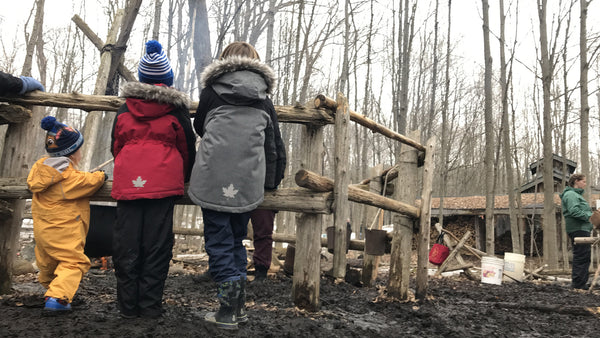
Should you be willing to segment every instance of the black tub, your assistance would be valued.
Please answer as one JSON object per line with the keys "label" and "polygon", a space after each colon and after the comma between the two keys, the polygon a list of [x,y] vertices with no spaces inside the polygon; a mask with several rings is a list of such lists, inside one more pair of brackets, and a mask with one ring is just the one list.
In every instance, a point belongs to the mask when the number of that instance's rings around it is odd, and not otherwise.
{"label": "black tub", "polygon": [[116,203],[107,203],[103,204],[90,204],[90,225],[84,250],[86,255],[91,258],[95,258],[107,256],[112,256],[112,243],[113,229],[116,218]]}

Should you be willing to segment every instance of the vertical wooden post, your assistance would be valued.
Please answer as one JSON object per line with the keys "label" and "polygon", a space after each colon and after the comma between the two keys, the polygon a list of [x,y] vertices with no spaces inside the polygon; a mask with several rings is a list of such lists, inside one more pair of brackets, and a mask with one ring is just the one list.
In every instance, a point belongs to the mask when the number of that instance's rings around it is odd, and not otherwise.
{"label": "vertical wooden post", "polygon": [[348,185],[350,181],[348,173],[348,153],[349,149],[348,144],[349,112],[347,100],[340,91],[337,95],[337,108],[335,114],[334,143],[334,162],[335,166],[334,191],[334,213],[335,235],[335,241],[333,263],[333,277],[342,279],[345,277],[347,261],[346,258],[347,236],[347,221],[349,213],[348,190]]}
{"label": "vertical wooden post", "polygon": [[22,214],[25,207],[25,200],[11,200],[6,203],[6,208],[13,211],[8,215],[1,215],[0,220],[0,294],[6,294],[10,292],[12,283],[11,280],[13,263],[18,249],[18,240],[20,232],[22,219]]}
{"label": "vertical wooden post", "polygon": [[[103,113],[102,111],[90,111],[86,117],[85,124],[82,133],[85,137],[85,141],[82,147],[82,158],[80,164],[80,168],[84,170],[89,170],[92,166],[92,159],[96,145],[100,135],[100,129]],[[101,54],[101,61],[94,91],[94,95],[104,95],[106,91],[111,65],[111,61],[112,57],[111,52],[108,51]],[[124,12],[121,8],[117,13],[107,37],[106,44],[115,44],[117,39],[117,34],[121,25]]]}
{"label": "vertical wooden post", "polygon": [[[361,279],[363,284],[367,286],[372,286],[377,276],[378,266],[380,258],[379,256],[368,255],[365,248],[363,263],[363,266]],[[380,164],[379,165],[369,170],[369,177],[371,177],[369,185],[369,191],[379,194],[382,194],[382,182],[380,177],[382,174],[384,165]],[[379,219],[378,208],[373,207],[367,205],[365,209],[367,223],[363,224],[364,231],[369,230],[373,224],[373,229],[380,229],[380,223],[375,219],[376,215]],[[378,180],[374,177],[379,177]]]}
{"label": "vertical wooden post", "polygon": [[[292,294],[293,302],[300,308],[315,312],[319,309],[320,275],[320,262],[321,242],[320,238],[323,222],[321,214],[309,214],[304,213],[296,215],[296,239]],[[303,128],[301,142],[302,156],[301,169],[307,169],[318,173],[322,172],[323,164],[323,128],[319,126],[308,125]]]}
{"label": "vertical wooden post", "polygon": [[427,292],[428,266],[428,260],[429,242],[431,221],[430,217],[431,211],[431,201],[433,180],[434,168],[434,156],[436,141],[435,136],[427,140],[425,162],[423,169],[423,185],[421,198],[420,215],[420,230],[417,243],[418,254],[417,263],[416,290],[415,294],[417,299],[424,300]]}
{"label": "vertical wooden post", "polygon": [[[408,299],[408,293],[410,278],[410,268],[412,248],[413,228],[413,224],[414,220],[410,217],[396,213],[392,213],[392,219],[394,226],[390,262],[390,268],[388,284],[388,295],[404,300]],[[414,205],[417,194],[418,170],[417,165],[418,153],[416,149],[407,145],[402,145],[397,159],[399,175],[396,180],[396,186],[399,189],[394,189],[393,199]],[[408,136],[412,139],[416,140],[420,139],[420,131],[412,131]]]}

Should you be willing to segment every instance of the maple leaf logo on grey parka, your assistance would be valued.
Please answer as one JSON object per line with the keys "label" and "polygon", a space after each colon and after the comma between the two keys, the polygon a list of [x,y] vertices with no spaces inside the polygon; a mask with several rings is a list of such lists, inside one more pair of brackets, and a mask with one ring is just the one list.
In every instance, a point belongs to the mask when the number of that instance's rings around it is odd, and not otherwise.
{"label": "maple leaf logo on grey parka", "polygon": [[227,188],[222,187],[223,194],[225,197],[230,198],[235,198],[235,196],[239,190],[236,190],[233,185],[234,184],[230,184]]}
{"label": "maple leaf logo on grey parka", "polygon": [[148,181],[146,180],[142,180],[141,176],[138,176],[136,180],[132,180],[134,187],[140,188],[144,187],[144,184]]}

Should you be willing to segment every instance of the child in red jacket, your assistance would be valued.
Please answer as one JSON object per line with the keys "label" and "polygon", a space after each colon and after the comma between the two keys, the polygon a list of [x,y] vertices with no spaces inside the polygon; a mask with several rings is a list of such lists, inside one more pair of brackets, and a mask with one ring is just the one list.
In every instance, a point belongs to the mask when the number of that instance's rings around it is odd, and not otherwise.
{"label": "child in red jacket", "polygon": [[112,197],[117,200],[117,218],[114,230],[113,249],[113,259],[117,281],[117,301],[121,315],[126,318],[141,317],[157,318],[162,314],[162,296],[172,254],[174,236],[172,231],[175,200],[184,194],[184,182],[188,180],[195,155],[195,137],[191,124],[188,107],[190,101],[187,95],[172,88],[173,74],[168,60],[158,41],[152,40],[146,43],[146,53],[140,61],[138,72],[140,83],[127,83],[122,89],[121,96],[126,97],[126,102],[119,110],[114,123],[112,134],[112,152],[115,159],[113,178]]}

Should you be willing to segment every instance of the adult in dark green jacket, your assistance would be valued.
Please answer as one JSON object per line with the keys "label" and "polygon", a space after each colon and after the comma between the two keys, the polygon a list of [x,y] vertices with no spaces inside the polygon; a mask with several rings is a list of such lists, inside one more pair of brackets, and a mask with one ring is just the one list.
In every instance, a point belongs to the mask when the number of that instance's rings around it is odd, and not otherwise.
{"label": "adult in dark green jacket", "polygon": [[582,195],[586,184],[586,179],[585,175],[579,174],[572,174],[569,180],[568,185],[560,196],[562,203],[562,211],[566,224],[566,230],[571,242],[573,249],[572,280],[572,287],[576,289],[588,289],[587,283],[589,276],[589,269],[591,258],[591,246],[588,244],[574,244],[574,237],[589,237],[593,227],[590,221],[592,214],[591,207]]}

